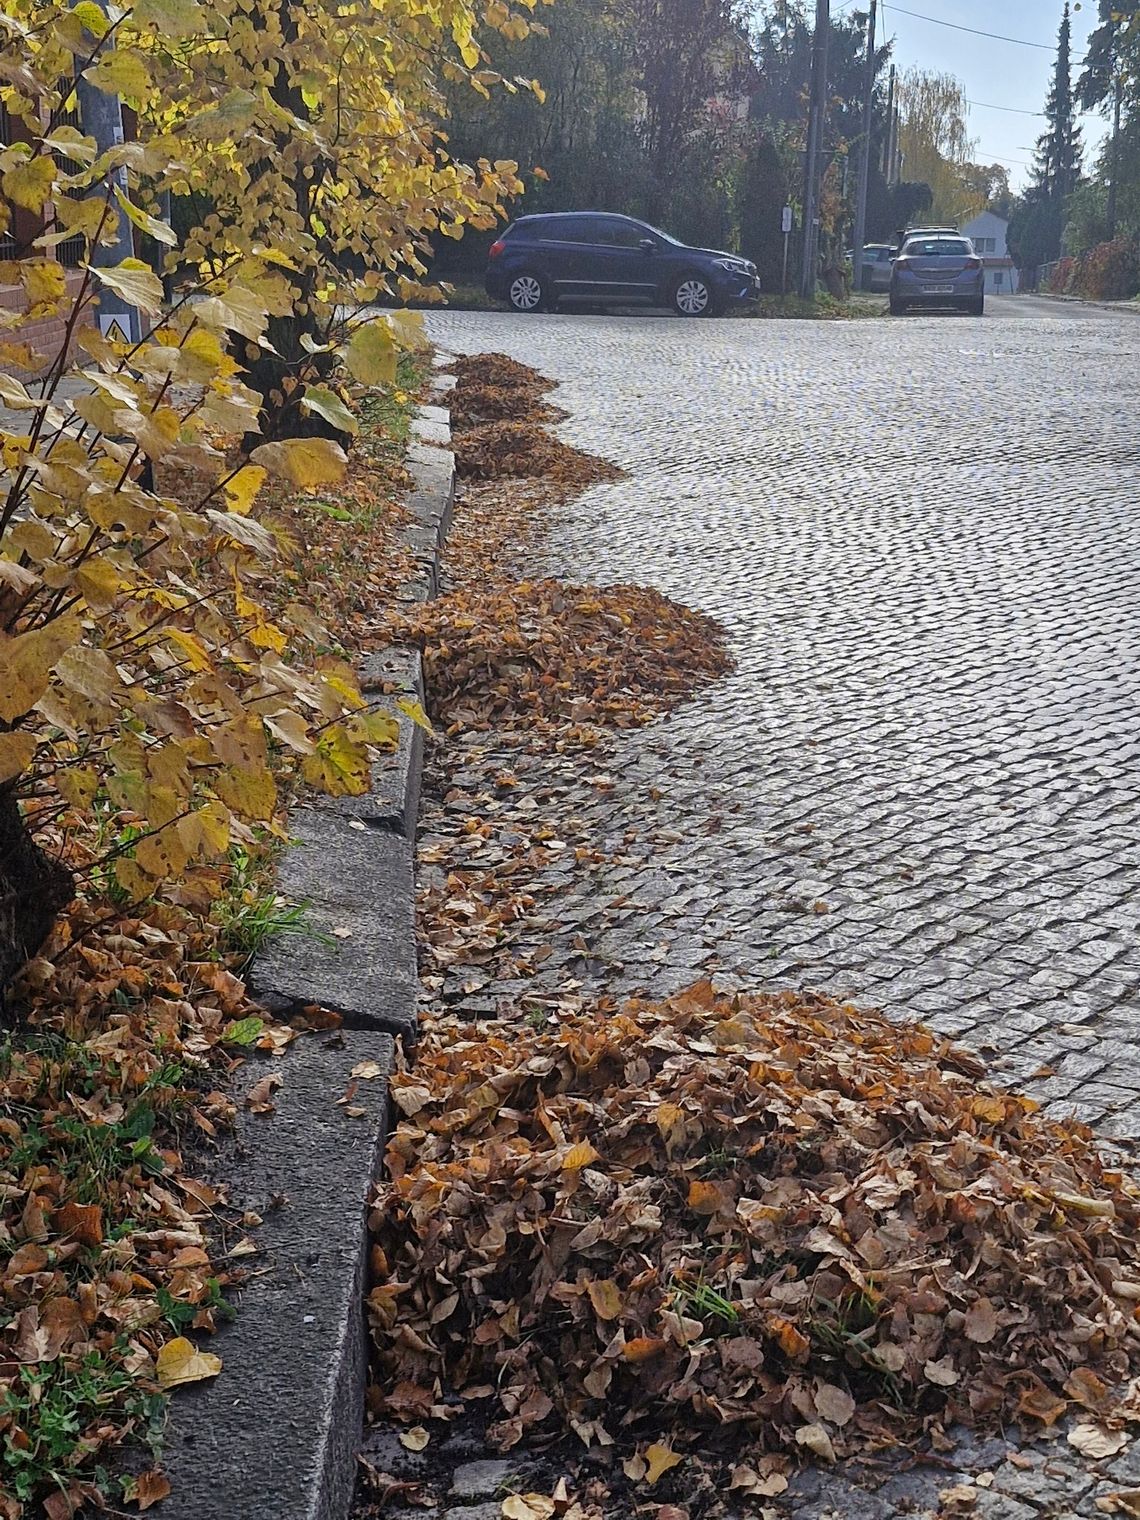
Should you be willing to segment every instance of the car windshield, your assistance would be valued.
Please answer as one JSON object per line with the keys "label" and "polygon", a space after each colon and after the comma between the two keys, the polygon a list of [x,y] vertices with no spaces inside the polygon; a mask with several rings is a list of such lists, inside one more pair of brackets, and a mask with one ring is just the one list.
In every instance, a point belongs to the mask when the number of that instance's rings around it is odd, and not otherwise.
{"label": "car windshield", "polygon": [[956,257],[969,256],[971,252],[970,244],[960,239],[944,239],[913,240],[906,245],[904,251],[907,256],[927,258],[940,257]]}
{"label": "car windshield", "polygon": [[671,245],[678,247],[683,247],[687,246],[679,240],[655,226],[651,224],[644,224],[647,230]]}

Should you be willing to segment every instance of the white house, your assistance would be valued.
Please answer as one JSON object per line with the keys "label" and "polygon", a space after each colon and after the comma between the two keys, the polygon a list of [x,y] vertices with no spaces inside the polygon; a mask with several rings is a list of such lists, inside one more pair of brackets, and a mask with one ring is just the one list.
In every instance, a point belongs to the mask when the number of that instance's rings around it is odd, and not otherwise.
{"label": "white house", "polygon": [[987,294],[1008,294],[1018,291],[1018,273],[1008,253],[1007,239],[1008,221],[991,211],[984,211],[960,227],[961,232],[972,240],[976,251],[983,259],[985,271],[985,289]]}

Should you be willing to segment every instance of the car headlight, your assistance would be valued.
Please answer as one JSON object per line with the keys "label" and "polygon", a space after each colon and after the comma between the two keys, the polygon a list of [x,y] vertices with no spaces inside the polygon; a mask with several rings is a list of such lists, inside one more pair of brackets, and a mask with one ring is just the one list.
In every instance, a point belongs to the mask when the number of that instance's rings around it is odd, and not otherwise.
{"label": "car headlight", "polygon": [[726,257],[714,261],[716,266],[732,273],[741,274],[749,274],[754,272],[754,267],[748,261]]}

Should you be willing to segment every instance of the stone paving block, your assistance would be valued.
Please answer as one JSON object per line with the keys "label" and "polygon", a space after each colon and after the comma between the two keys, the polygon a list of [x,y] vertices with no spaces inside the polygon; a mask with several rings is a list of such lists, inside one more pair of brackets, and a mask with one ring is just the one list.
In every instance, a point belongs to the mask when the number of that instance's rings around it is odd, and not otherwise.
{"label": "stone paving block", "polygon": [[417,1025],[416,1001],[418,984],[413,917],[412,844],[398,834],[312,807],[303,807],[290,816],[291,847],[285,852],[279,876],[280,893],[290,902],[305,904],[305,932],[278,936],[257,958],[249,982],[254,995],[275,1010],[294,1010],[314,1002],[345,1015],[346,1022],[390,1032],[414,1042]]}
{"label": "stone paving block", "polygon": [[273,1060],[251,1060],[245,1069],[246,1087],[273,1071],[282,1078],[271,1117],[241,1109],[225,1172],[232,1201],[260,1214],[265,1222],[252,1234],[262,1252],[238,1297],[238,1315],[209,1340],[208,1349],[222,1356],[223,1371],[216,1379],[181,1389],[170,1403],[163,1459],[175,1491],[163,1504],[164,1520],[223,1520],[272,1515],[275,1520],[342,1520],[350,1500],[364,1393],[365,1202],[387,1127],[387,1079],[357,1081],[352,1114],[336,1101],[350,1084],[352,1067],[367,1059],[390,1068],[392,1039],[372,1031],[340,1030],[330,1035],[302,1037]]}

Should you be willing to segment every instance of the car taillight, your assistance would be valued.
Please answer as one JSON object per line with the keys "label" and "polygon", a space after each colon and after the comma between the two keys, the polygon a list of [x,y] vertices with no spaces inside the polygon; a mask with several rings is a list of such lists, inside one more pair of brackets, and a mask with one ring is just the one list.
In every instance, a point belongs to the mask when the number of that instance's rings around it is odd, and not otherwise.
{"label": "car taillight", "polygon": [[497,258],[504,251],[505,243],[503,240],[496,240],[490,247],[488,251],[491,259]]}
{"label": "car taillight", "polygon": [[893,267],[905,267],[909,266],[910,260],[908,256],[898,256],[893,261]]}
{"label": "car taillight", "polygon": [[984,263],[980,257],[967,257],[964,262],[965,269],[981,269]]}

